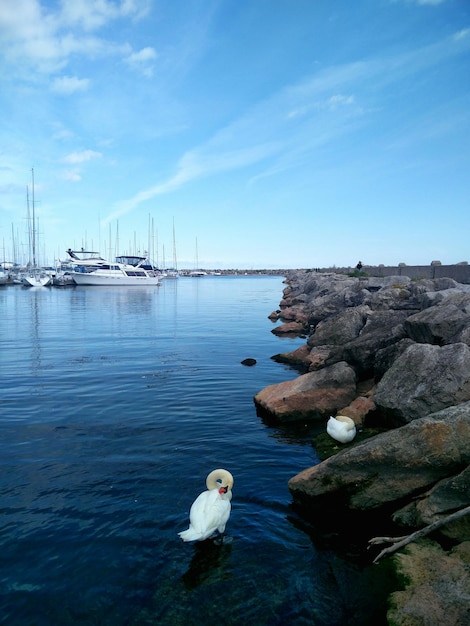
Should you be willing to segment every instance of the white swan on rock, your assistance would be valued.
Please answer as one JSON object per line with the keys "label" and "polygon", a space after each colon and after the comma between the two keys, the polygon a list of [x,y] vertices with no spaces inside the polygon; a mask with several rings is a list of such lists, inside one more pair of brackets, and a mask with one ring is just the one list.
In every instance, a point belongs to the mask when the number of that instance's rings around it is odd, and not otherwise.
{"label": "white swan on rock", "polygon": [[231,503],[233,482],[233,477],[230,472],[224,469],[215,469],[207,477],[206,482],[207,490],[201,493],[192,504],[190,511],[190,523],[188,529],[178,533],[182,540],[186,542],[193,541],[202,541],[211,537],[217,533],[223,534],[231,511]]}
{"label": "white swan on rock", "polygon": [[327,423],[327,432],[332,438],[341,443],[348,443],[352,441],[356,435],[356,429],[354,421],[349,416],[337,415],[336,418],[331,416]]}

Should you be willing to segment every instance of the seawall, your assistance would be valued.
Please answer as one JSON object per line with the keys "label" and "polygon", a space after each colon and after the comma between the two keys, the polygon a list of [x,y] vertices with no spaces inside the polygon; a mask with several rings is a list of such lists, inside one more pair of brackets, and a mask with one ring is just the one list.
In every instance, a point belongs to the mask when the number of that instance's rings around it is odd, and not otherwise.
{"label": "seawall", "polygon": [[[387,266],[383,265],[373,266],[363,265],[361,271],[358,275],[377,277],[398,276],[407,276],[412,279],[426,279],[451,278],[459,283],[466,284],[470,284],[470,267],[466,262],[452,265],[443,265],[438,262],[434,261],[429,265],[406,265],[402,263],[396,266]],[[319,271],[325,271],[348,274],[354,272],[358,272],[355,267],[347,267],[343,268],[319,268]]]}

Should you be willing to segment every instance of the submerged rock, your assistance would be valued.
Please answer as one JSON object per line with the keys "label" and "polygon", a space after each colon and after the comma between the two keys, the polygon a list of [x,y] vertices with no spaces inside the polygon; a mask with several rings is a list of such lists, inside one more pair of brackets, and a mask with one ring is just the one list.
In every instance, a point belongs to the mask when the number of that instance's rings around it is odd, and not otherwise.
{"label": "submerged rock", "polygon": [[242,365],[247,366],[253,366],[257,363],[256,359],[252,358],[247,358],[241,361],[241,363]]}

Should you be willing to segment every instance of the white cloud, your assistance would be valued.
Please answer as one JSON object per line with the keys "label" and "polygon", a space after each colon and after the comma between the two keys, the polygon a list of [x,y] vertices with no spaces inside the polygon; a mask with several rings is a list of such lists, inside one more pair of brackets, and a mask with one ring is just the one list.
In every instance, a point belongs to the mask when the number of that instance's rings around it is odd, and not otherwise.
{"label": "white cloud", "polygon": [[469,36],[470,34],[470,29],[466,28],[468,29],[464,29],[458,32],[454,35],[454,39],[457,41],[465,38]]}
{"label": "white cloud", "polygon": [[64,170],[61,175],[61,179],[72,182],[77,182],[81,181],[81,176],[80,172],[76,169],[73,169],[69,170]]}
{"label": "white cloud", "polygon": [[410,4],[415,4],[423,6],[428,5],[432,5],[436,6],[440,4],[442,4],[448,0],[391,0],[392,3],[396,3],[403,2]]}
{"label": "white cloud", "polygon": [[125,57],[125,62],[131,67],[141,72],[147,76],[151,76],[153,73],[153,61],[157,58],[157,54],[155,50],[151,47],[145,47],[139,51],[131,54],[126,58]]}
{"label": "white cloud", "polygon": [[85,91],[89,88],[90,84],[90,79],[79,79],[78,77],[70,76],[63,76],[54,80],[51,87],[52,91],[56,93],[67,95],[80,91]]}
{"label": "white cloud", "polygon": [[58,140],[65,140],[69,139],[73,137],[73,133],[69,130],[60,128],[62,129],[57,130],[52,136],[53,139]]}
{"label": "white cloud", "polygon": [[65,157],[64,157],[63,161],[67,163],[74,164],[82,163],[90,160],[96,158],[102,158],[102,153],[90,150],[83,150],[83,151],[71,153]]}
{"label": "white cloud", "polygon": [[106,26],[115,19],[139,19],[149,12],[150,0],[122,0],[118,2],[107,0],[75,0],[71,2],[61,2],[59,10],[50,9],[38,0],[1,0],[0,9],[0,55],[18,71],[32,66],[41,72],[50,73],[57,72],[66,66],[72,54],[91,56],[114,54],[129,54],[130,46],[95,36],[90,36],[90,32]]}
{"label": "white cloud", "polygon": [[292,110],[288,112],[287,117],[292,119],[304,116],[309,111],[310,107],[304,106],[300,107]]}
{"label": "white cloud", "polygon": [[346,106],[354,104],[355,101],[354,96],[346,96],[339,94],[330,97],[327,102],[327,106],[331,109],[335,109],[341,106]]}
{"label": "white cloud", "polygon": [[150,0],[123,0],[119,1],[101,0],[74,0],[72,1],[64,2],[62,6],[61,19],[65,24],[75,26],[79,25],[86,31],[95,30],[112,21],[121,18],[127,18],[140,19],[149,13],[150,6]]}

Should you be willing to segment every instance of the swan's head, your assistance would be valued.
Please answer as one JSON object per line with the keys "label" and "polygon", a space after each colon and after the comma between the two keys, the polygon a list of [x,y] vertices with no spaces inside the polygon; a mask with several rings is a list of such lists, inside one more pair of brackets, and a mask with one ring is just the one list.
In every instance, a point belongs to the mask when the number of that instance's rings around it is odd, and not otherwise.
{"label": "swan's head", "polygon": [[225,494],[229,493],[231,496],[231,492],[234,482],[232,474],[228,471],[224,469],[215,469],[208,475],[206,481],[206,485],[209,490],[217,488],[220,494]]}
{"label": "swan's head", "polygon": [[347,416],[339,415],[337,415],[335,419],[339,422],[343,423],[345,426],[346,430],[350,430],[355,429],[355,423],[353,419]]}

